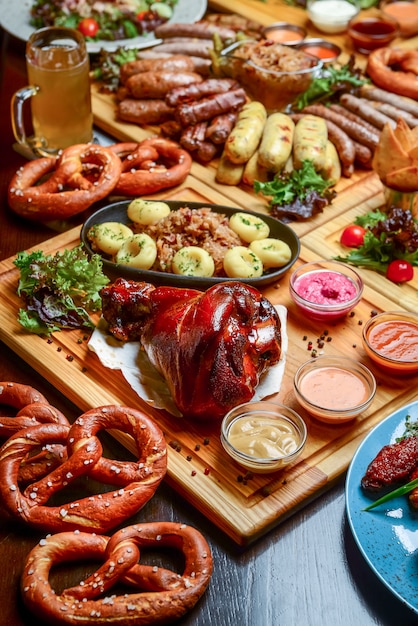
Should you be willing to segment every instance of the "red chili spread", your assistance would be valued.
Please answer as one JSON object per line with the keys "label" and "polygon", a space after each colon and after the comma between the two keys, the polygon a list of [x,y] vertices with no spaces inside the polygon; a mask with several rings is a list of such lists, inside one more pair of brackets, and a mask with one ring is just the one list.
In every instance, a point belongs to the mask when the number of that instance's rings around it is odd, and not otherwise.
{"label": "red chili spread", "polygon": [[384,321],[372,328],[368,336],[368,340],[370,345],[375,351],[384,356],[395,360],[404,361],[418,361],[418,325],[412,322],[406,321],[397,321]]}

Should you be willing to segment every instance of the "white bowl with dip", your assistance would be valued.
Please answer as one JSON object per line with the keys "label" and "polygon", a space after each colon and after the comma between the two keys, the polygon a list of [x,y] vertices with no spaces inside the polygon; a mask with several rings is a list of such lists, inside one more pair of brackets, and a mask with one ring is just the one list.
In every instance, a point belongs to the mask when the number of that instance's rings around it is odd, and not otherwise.
{"label": "white bowl with dip", "polygon": [[348,24],[352,18],[356,16],[359,12],[359,5],[358,0],[308,0],[307,5],[307,12],[310,20],[316,28],[322,32],[332,34],[342,33],[347,30]]}
{"label": "white bowl with dip", "polygon": [[319,260],[314,262],[304,263],[291,274],[289,288],[291,297],[305,315],[310,319],[326,322],[343,317],[353,309],[361,298],[363,290],[363,281],[357,272],[349,265],[336,261]]}
{"label": "white bowl with dip", "polygon": [[340,424],[352,420],[365,411],[373,401],[376,391],[376,381],[371,371],[364,365],[348,357],[323,355],[312,359],[302,364],[295,373],[294,380],[294,391],[300,405],[308,412],[320,421],[331,424]]}
{"label": "white bowl with dip", "polygon": [[234,408],[224,417],[221,427],[221,443],[228,454],[241,466],[256,473],[266,473],[276,471],[295,460],[301,453],[306,443],[307,433],[306,425],[302,418],[294,411],[288,407],[277,403],[264,401],[255,401],[242,404]]}

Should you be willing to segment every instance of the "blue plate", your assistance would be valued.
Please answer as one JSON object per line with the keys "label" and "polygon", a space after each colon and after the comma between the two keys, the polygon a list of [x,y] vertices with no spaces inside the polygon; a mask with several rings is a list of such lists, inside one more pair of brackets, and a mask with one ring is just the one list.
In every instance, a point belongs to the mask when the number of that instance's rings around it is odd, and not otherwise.
{"label": "blue plate", "polygon": [[416,613],[418,613],[418,512],[414,512],[409,506],[407,496],[396,498],[367,512],[362,510],[373,501],[365,495],[360,486],[360,482],[369,464],[383,446],[393,442],[402,435],[405,429],[405,417],[410,414],[411,421],[418,421],[418,402],[413,402],[392,414],[373,429],[363,441],[354,455],[347,474],[345,494],[348,520],[355,540],[361,552],[371,568],[391,592]]}

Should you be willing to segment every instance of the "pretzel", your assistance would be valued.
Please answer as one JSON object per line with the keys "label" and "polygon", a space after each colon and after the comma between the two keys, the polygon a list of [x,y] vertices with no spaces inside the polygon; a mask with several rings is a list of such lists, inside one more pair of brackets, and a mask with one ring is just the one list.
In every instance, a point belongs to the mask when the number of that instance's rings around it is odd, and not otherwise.
{"label": "pretzel", "polygon": [[[71,427],[57,423],[41,424],[20,430],[7,440],[0,450],[0,500],[11,515],[37,528],[55,532],[78,529],[100,532],[105,532],[124,521],[138,511],[151,498],[166,472],[166,446],[162,431],[153,421],[140,411],[126,407],[103,406],[81,415]],[[39,449],[57,445],[66,445],[69,456],[49,473],[22,489],[19,484],[19,467]],[[120,429],[134,438],[138,454],[138,462],[121,462],[102,458],[102,446],[96,435],[99,429]],[[86,475],[118,487],[116,490],[82,498],[59,506],[48,506],[47,502],[55,494],[75,480]]]}
{"label": "pretzel", "polygon": [[47,220],[64,219],[82,212],[111,193],[119,179],[122,169],[121,161],[113,151],[108,148],[93,144],[78,144],[63,150],[59,157],[45,157],[30,161],[20,168],[12,178],[8,191],[9,206],[19,215],[25,218],[35,220]]}
{"label": "pretzel", "polygon": [[372,51],[368,58],[366,71],[375,84],[384,89],[402,96],[418,99],[418,51],[384,47],[376,50]]}
{"label": "pretzel", "polygon": [[[31,551],[27,559],[21,581],[21,591],[25,604],[39,618],[53,624],[82,624],[86,626],[112,625],[125,626],[142,626],[171,623],[182,616],[195,605],[208,586],[212,572],[212,557],[208,543],[196,529],[182,524],[170,522],[156,522],[129,526],[117,532],[111,537],[86,533],[60,533],[46,538]],[[49,574],[52,566],[80,559],[94,559],[102,563],[94,573],[78,585],[58,593],[51,588]],[[152,548],[160,550],[167,547],[181,552],[185,561],[182,575],[161,567],[139,564],[140,548]],[[127,586],[127,593],[119,594],[110,592],[115,584]]]}
{"label": "pretzel", "polygon": [[[0,439],[4,440],[25,428],[44,423],[58,423],[69,426],[69,422],[63,413],[49,403],[41,393],[31,386],[13,382],[0,382],[0,403],[19,410],[15,416],[0,416]],[[52,445],[37,454],[23,461],[19,467],[18,480],[20,484],[33,481],[44,475],[53,468],[62,463],[66,456],[66,448],[61,445]]]}
{"label": "pretzel", "polygon": [[185,180],[191,168],[192,159],[189,153],[181,148],[177,143],[165,138],[157,137],[147,139],[138,144],[126,142],[112,145],[110,149],[122,159],[122,173],[114,191],[118,194],[129,196],[138,196],[155,193],[161,190],[179,185]]}

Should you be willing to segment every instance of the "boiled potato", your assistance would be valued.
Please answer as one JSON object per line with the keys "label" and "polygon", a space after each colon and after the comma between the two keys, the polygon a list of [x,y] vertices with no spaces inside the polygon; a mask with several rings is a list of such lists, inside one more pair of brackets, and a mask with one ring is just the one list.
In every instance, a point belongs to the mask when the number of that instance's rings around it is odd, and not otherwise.
{"label": "boiled potato", "polygon": [[176,252],[172,261],[172,271],[176,274],[181,275],[201,277],[209,277],[213,276],[215,269],[214,261],[210,254],[203,248],[196,246],[185,246]]}
{"label": "boiled potato", "polygon": [[264,268],[281,267],[287,264],[290,260],[292,255],[290,247],[284,242],[278,239],[272,238],[267,238],[260,240],[256,240],[250,243],[249,247],[262,261]]}
{"label": "boiled potato", "polygon": [[133,231],[129,227],[122,223],[116,222],[105,222],[105,223],[94,225],[89,232],[89,238],[98,249],[108,255],[113,256],[116,254],[125,240],[133,235]]}
{"label": "boiled potato", "polygon": [[153,225],[165,217],[170,214],[170,208],[166,203],[158,201],[150,201],[137,198],[128,204],[127,214],[130,220],[135,223],[145,226]]}
{"label": "boiled potato", "polygon": [[229,222],[230,228],[244,241],[248,243],[257,239],[262,239],[268,237],[270,232],[268,224],[263,220],[257,216],[241,212],[237,212],[230,217]]}
{"label": "boiled potato", "polygon": [[233,278],[253,278],[262,276],[263,272],[263,264],[259,257],[250,249],[244,246],[234,246],[225,253],[223,264],[224,270],[228,277]]}
{"label": "boiled potato", "polygon": [[116,263],[140,269],[147,270],[151,268],[155,261],[157,256],[157,249],[155,241],[148,235],[144,233],[136,234],[126,240],[122,245],[118,251],[115,258]]}

